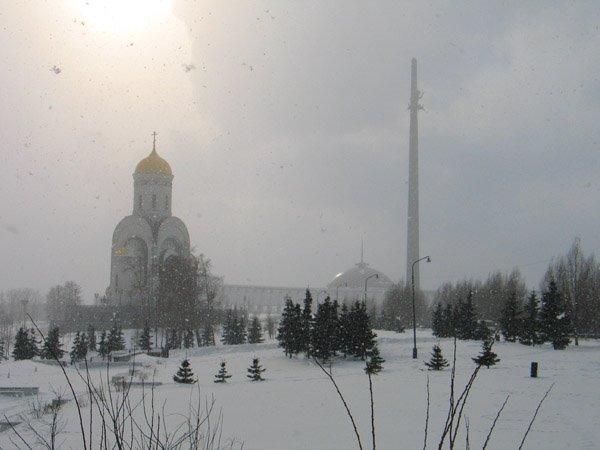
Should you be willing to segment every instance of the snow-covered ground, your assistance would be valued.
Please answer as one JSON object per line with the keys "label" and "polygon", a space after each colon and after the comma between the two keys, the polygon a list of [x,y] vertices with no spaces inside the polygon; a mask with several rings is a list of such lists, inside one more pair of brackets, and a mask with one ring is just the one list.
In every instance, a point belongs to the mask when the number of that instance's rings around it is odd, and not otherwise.
{"label": "snow-covered ground", "polygon": [[[216,415],[223,414],[222,442],[231,437],[244,444],[244,450],[358,449],[351,424],[331,383],[315,364],[302,356],[288,360],[273,341],[264,344],[199,348],[188,352],[192,368],[200,382],[192,387],[175,383],[171,380],[186,352],[173,352],[169,359],[142,357],[136,363],[146,365],[145,372],[163,384],[154,391],[156,409],[165,412],[169,426],[181,423],[192,401],[195,406],[199,388],[201,399],[215,397]],[[488,449],[517,448],[543,394],[554,382],[554,387],[542,406],[524,447],[531,449],[600,449],[600,341],[582,341],[579,347],[570,346],[565,351],[553,351],[549,345],[533,348],[514,343],[495,343],[494,350],[501,359],[499,365],[480,371],[464,413],[468,420],[470,447],[480,449],[498,410],[507,396],[509,400],[497,424]],[[426,411],[426,384],[429,376],[431,401],[428,448],[436,448],[448,410],[450,370],[427,372],[423,364],[437,339],[425,330],[418,333],[419,360],[412,360],[412,335],[379,332],[379,346],[385,362],[383,371],[374,378],[375,414],[378,449],[422,449]],[[15,362],[0,363],[0,386],[39,386],[40,394],[38,399],[0,397],[0,415],[12,417],[30,411],[34,401],[46,402],[53,398],[56,391],[68,393],[60,368],[29,361]],[[363,371],[364,363],[359,361],[338,361],[332,367],[332,372],[355,417],[364,448],[371,448],[371,437],[368,380]],[[61,411],[62,430],[58,438],[59,448],[83,448],[74,401],[69,401]],[[480,342],[457,342],[457,391],[461,391],[475,367],[470,358],[480,353]],[[247,382],[246,372],[254,355],[266,369],[264,382]],[[25,447],[11,431],[0,432],[0,449],[8,449]],[[227,384],[216,384],[212,381],[223,359],[232,377]],[[440,340],[445,358],[451,360],[452,340]],[[40,433],[45,431],[49,415],[31,422]],[[144,392],[141,387],[132,387],[132,404],[137,404]],[[528,377],[531,361],[539,362],[539,378]],[[22,423],[18,429],[36,449],[35,439]],[[106,369],[91,369],[92,379],[106,378]],[[93,413],[94,440],[99,437],[99,416]],[[83,396],[84,426],[89,427],[88,407]],[[458,448],[464,448],[466,434],[462,428]],[[111,375],[126,372],[125,368],[111,368]],[[78,380],[74,368],[66,369],[73,380]],[[75,381],[75,388],[84,393],[84,383]]]}

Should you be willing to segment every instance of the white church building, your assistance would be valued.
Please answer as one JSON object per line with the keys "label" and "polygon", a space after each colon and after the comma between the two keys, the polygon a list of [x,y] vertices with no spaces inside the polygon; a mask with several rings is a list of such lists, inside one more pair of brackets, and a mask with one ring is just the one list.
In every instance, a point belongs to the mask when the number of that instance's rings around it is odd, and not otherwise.
{"label": "white church building", "polygon": [[183,221],[172,215],[172,182],[174,177],[169,163],[158,155],[156,148],[156,136],[155,134],[152,152],[138,163],[133,174],[134,183],[133,190],[133,209],[132,214],[122,219],[115,228],[112,239],[110,281],[107,291],[107,303],[119,306],[141,304],[152,301],[157,294],[159,269],[165,260],[172,255],[187,257],[190,253],[190,240],[188,231]]}

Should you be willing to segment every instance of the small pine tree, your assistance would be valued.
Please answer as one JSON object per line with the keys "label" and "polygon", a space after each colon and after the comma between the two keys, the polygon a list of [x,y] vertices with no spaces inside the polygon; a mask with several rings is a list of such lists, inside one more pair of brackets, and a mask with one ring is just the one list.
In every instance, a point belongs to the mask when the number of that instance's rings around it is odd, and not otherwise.
{"label": "small pine tree", "polygon": [[0,340],[0,362],[4,359],[6,359],[5,352],[5,345],[4,340]]}
{"label": "small pine tree", "polygon": [[194,376],[188,359],[185,359],[181,364],[181,365],[178,369],[177,373],[173,376],[173,380],[178,383],[189,384],[193,384],[197,382],[197,380]]}
{"label": "small pine tree", "polygon": [[377,346],[375,346],[369,351],[367,363],[366,361],[365,373],[369,374],[374,375],[378,373],[383,369],[383,365],[382,365],[385,361],[380,355],[379,351]]}
{"label": "small pine tree", "polygon": [[46,337],[39,356],[43,359],[61,359],[65,352],[62,348],[62,344],[60,341],[60,335],[58,326],[51,328]]}
{"label": "small pine tree", "polygon": [[90,324],[88,325],[87,334],[88,350],[91,351],[97,351],[96,331],[93,325]]}
{"label": "small pine tree", "polygon": [[215,375],[215,379],[214,382],[217,383],[225,383],[227,379],[231,378],[231,375],[227,374],[226,363],[227,362],[223,361],[220,364],[220,368],[218,373]]}
{"label": "small pine tree", "polygon": [[264,381],[264,379],[261,374],[266,370],[259,364],[259,358],[254,357],[252,361],[252,364],[247,370],[248,373],[247,376],[251,381]]}
{"label": "small pine tree", "polygon": [[488,368],[494,365],[500,361],[496,354],[492,350],[493,341],[489,339],[482,342],[482,350],[480,354],[476,357],[471,359],[478,365],[483,365]]}
{"label": "small pine tree", "polygon": [[147,321],[144,323],[144,327],[138,341],[138,345],[140,349],[146,351],[148,354],[152,348],[152,339],[151,330],[149,325]]}
{"label": "small pine tree", "polygon": [[261,343],[264,341],[262,333],[262,327],[259,320],[257,316],[254,316],[250,324],[248,331],[248,343],[254,344],[255,343]]}
{"label": "small pine tree", "polygon": [[431,354],[431,358],[429,362],[425,362],[425,364],[429,369],[427,370],[435,370],[437,371],[442,370],[449,365],[447,360],[443,357],[442,352],[440,347],[436,344],[434,346]]}

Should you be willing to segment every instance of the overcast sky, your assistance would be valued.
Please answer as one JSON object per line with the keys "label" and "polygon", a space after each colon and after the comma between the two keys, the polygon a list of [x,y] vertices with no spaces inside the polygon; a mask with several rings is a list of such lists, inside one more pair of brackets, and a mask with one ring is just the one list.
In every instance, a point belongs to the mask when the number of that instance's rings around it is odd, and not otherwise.
{"label": "overcast sky", "polygon": [[410,75],[410,58],[417,57],[424,109],[420,114],[420,193],[421,255],[431,254],[432,263],[421,269],[421,286],[432,290],[445,281],[486,277],[490,271],[520,269],[531,288],[537,286],[551,258],[564,253],[578,235],[587,254],[600,250],[600,29],[599,2],[435,2],[273,1],[217,2],[182,0],[103,0],[56,0],[7,2],[0,12],[0,55],[1,91],[0,124],[2,184],[0,191],[0,290],[30,286],[45,294],[50,286],[72,279],[83,286],[86,301],[109,285],[111,235],[120,218],[132,212],[133,169],[152,149],[152,131],[158,132],[157,149],[174,170],[173,212],[187,224],[195,250],[208,256],[225,282],[285,286],[322,286],[360,259],[360,240],[364,236],[365,260],[397,282],[405,275]]}

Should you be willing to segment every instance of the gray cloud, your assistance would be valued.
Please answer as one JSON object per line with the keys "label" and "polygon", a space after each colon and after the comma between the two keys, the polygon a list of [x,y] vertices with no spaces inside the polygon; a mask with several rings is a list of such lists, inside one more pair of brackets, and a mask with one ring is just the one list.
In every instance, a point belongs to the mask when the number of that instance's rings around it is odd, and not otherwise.
{"label": "gray cloud", "polygon": [[379,2],[375,5],[356,2],[249,2],[230,4],[174,0],[172,16],[143,31],[115,34],[98,32],[66,4],[56,9],[24,1],[7,9],[0,35],[0,57],[5,94],[0,114],[3,148],[0,158],[6,178],[0,196],[4,209],[0,240],[4,252],[0,289],[27,286],[43,289],[70,278],[80,282],[89,298],[108,284],[110,240],[114,225],[131,210],[132,169],[150,151],[152,130],[159,132],[158,149],[175,170],[173,212],[187,222],[196,249],[207,254],[226,281],[286,285],[322,285],[359,259],[360,237],[365,236],[367,261],[397,281],[404,275],[410,57],[417,56],[424,109],[420,116],[421,249],[435,260],[422,271],[422,283],[431,289],[444,281],[519,267],[535,287],[551,256],[565,251],[577,234],[588,252],[600,249],[597,227],[600,198],[596,181],[600,107],[598,6],[592,1],[566,5],[543,2],[489,4]]}

